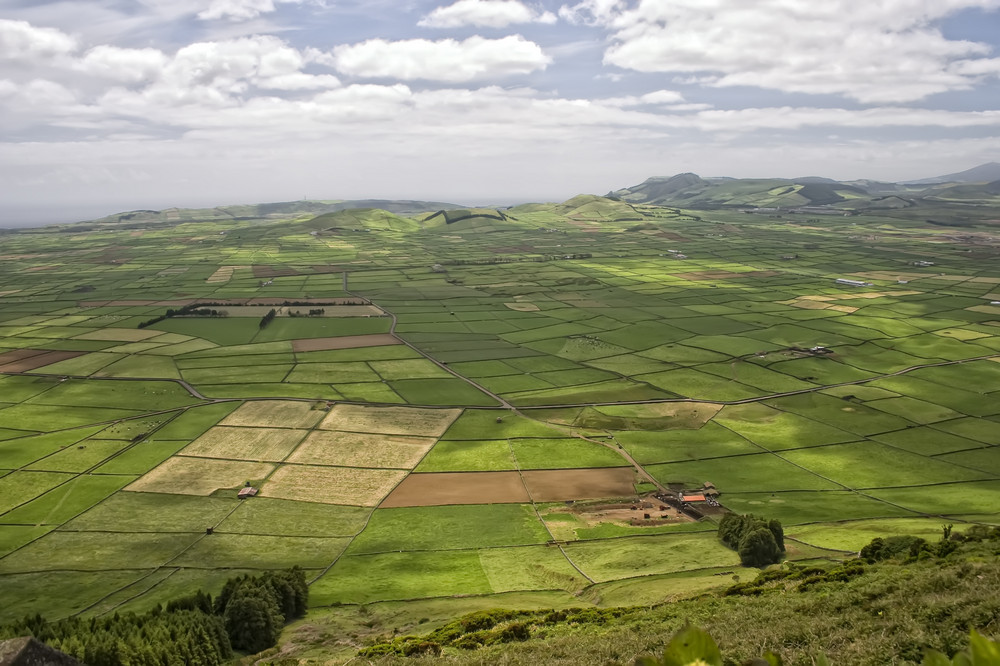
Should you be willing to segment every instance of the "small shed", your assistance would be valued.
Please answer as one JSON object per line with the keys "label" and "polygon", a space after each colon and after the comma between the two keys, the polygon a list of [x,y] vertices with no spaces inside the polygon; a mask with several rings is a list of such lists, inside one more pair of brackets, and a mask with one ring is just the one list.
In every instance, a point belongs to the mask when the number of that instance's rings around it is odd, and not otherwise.
{"label": "small shed", "polygon": [[238,499],[244,499],[252,497],[258,494],[258,489],[248,486],[241,489],[238,493]]}
{"label": "small shed", "polygon": [[704,494],[683,494],[681,498],[683,502],[691,503],[692,502],[705,502],[706,498]]}

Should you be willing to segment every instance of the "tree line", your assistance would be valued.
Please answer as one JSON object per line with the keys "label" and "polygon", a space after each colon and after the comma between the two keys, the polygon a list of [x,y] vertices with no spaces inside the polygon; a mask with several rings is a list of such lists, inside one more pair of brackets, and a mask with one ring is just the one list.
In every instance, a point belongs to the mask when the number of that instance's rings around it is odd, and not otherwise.
{"label": "tree line", "polygon": [[165,608],[159,605],[144,614],[126,613],[97,618],[73,617],[51,623],[38,614],[0,627],[0,640],[29,635],[91,666],[179,666],[187,664],[202,666],[220,666],[233,658],[234,650],[249,653],[256,653],[276,644],[282,628],[287,622],[304,616],[309,600],[304,571],[296,567],[288,570],[267,572],[257,576],[246,575],[228,580],[216,598],[202,591],[169,602]]}

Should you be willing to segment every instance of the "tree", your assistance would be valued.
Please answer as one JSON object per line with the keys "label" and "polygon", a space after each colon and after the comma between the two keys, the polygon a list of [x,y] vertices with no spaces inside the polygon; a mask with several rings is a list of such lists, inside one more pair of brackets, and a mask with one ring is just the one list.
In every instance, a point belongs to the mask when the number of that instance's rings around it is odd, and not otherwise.
{"label": "tree", "polygon": [[223,614],[223,619],[233,647],[251,653],[259,652],[276,644],[285,620],[271,592],[266,586],[252,583],[245,583],[230,597]]}
{"label": "tree", "polygon": [[768,528],[760,527],[746,534],[741,541],[738,550],[741,559],[741,563],[745,566],[761,567],[781,561],[782,551],[778,546],[773,533]]}

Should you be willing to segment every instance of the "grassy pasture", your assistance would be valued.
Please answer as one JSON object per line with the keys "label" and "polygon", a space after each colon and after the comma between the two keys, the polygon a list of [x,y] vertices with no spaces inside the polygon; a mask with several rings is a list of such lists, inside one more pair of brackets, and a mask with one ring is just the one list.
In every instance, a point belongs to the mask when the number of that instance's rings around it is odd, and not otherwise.
{"label": "grassy pasture", "polygon": [[354,537],[365,525],[371,510],[365,508],[257,497],[250,501],[240,502],[237,508],[226,516],[216,531],[222,533],[257,535],[315,537]]}
{"label": "grassy pasture", "polygon": [[727,508],[737,513],[752,513],[779,519],[785,526],[870,518],[877,518],[915,515],[908,510],[860,493],[840,490],[800,491],[726,493],[722,501]]}
{"label": "grassy pasture", "polygon": [[739,566],[738,555],[721,544],[715,534],[698,534],[662,535],[582,542],[572,542],[565,546],[568,557],[590,577],[599,582],[629,578],[636,576],[677,572],[719,566]]}
{"label": "grassy pasture", "polygon": [[[419,507],[379,509],[374,512],[366,529],[352,543],[348,551],[350,555],[403,551],[447,550],[540,544],[550,539],[548,534],[530,506],[521,504],[487,504],[479,505]],[[484,530],[483,525],[489,525],[490,529]]]}
{"label": "grassy pasture", "polygon": [[341,557],[329,572],[310,586],[310,606],[318,607],[338,603],[368,603],[379,601],[492,593],[493,589],[481,566],[478,553],[473,550],[443,551],[393,553]]}
{"label": "grassy pasture", "polygon": [[59,431],[44,435],[24,436],[0,442],[0,459],[3,465],[13,468],[21,468],[86,438],[98,431],[100,427],[83,428]]}
{"label": "grassy pasture", "polygon": [[171,560],[191,545],[197,539],[198,535],[144,533],[122,534],[110,534],[86,532],[66,532],[54,531],[14,552],[0,560],[0,573],[28,573],[59,570],[94,571],[135,568],[143,569],[157,567]]}
{"label": "grassy pasture", "polygon": [[628,466],[628,461],[613,450],[599,444],[582,439],[515,439],[510,441],[519,469],[547,469]]}
{"label": "grassy pasture", "polygon": [[110,440],[88,439],[78,444],[66,447],[28,465],[25,469],[43,471],[66,472],[84,472],[99,465],[103,462],[128,446],[128,442],[119,440]]}
{"label": "grassy pasture", "polygon": [[331,564],[348,544],[349,539],[338,537],[316,537],[228,534],[213,534],[201,539],[171,563],[178,566],[214,569],[241,567],[256,569],[268,569],[287,568],[298,565],[305,569],[322,569]]}
{"label": "grassy pasture", "polygon": [[413,471],[418,472],[492,471],[512,470],[516,469],[512,455],[511,448],[507,440],[443,440],[436,443],[433,448]]}
{"label": "grassy pasture", "polygon": [[773,454],[752,454],[719,459],[690,461],[646,466],[647,471],[662,483],[681,483],[698,486],[707,481],[712,482],[724,493],[733,492],[756,492],[767,491],[840,489],[836,483],[788,462]]}
{"label": "grassy pasture", "polygon": [[68,531],[95,532],[115,531],[125,533],[156,532],[201,534],[208,527],[217,525],[239,507],[239,501],[234,497],[211,497],[168,493],[118,492],[65,524],[61,529]]}
{"label": "grassy pasture", "polygon": [[63,523],[105,499],[135,479],[131,476],[81,475],[25,504],[3,515],[2,522],[11,524],[56,526]]}
{"label": "grassy pasture", "polygon": [[698,430],[682,430],[663,432],[619,431],[614,434],[615,441],[621,444],[640,464],[718,458],[748,454],[759,453],[761,449],[738,434],[714,422],[710,422]]}

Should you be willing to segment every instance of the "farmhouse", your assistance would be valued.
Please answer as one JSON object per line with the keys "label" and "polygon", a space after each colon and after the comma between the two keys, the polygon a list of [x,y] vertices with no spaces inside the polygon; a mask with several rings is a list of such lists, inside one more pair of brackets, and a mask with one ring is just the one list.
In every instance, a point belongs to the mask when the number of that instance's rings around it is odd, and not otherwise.
{"label": "farmhouse", "polygon": [[839,278],[835,280],[836,284],[860,287],[868,287],[872,286],[872,283],[862,281],[858,280],[854,280],[843,278]]}
{"label": "farmhouse", "polygon": [[246,499],[257,495],[259,490],[253,487],[248,486],[241,489],[238,493],[238,499]]}

